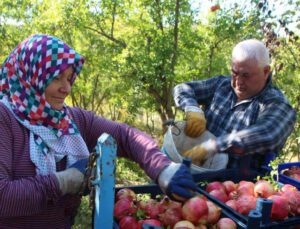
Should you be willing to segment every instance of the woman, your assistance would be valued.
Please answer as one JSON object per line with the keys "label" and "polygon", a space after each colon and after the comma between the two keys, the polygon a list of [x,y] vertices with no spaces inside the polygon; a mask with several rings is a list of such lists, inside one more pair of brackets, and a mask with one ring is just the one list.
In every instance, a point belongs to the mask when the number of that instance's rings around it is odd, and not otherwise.
{"label": "woman", "polygon": [[83,180],[83,172],[89,154],[95,146],[99,136],[105,132],[111,135],[116,141],[118,146],[117,151],[118,156],[127,157],[137,162],[145,171],[150,178],[158,182],[161,188],[169,195],[175,194],[187,198],[193,195],[187,190],[195,190],[196,187],[188,170],[184,165],[172,163],[158,148],[154,141],[147,135],[125,124],[110,121],[97,116],[91,112],[78,108],[72,108],[65,105],[65,98],[69,95],[72,86],[84,63],[83,57],[61,40],[55,37],[47,35],[33,35],[22,42],[14,49],[3,63],[0,73],[0,197],[0,228],[70,228],[75,215],[76,208],[81,204],[78,192]]}

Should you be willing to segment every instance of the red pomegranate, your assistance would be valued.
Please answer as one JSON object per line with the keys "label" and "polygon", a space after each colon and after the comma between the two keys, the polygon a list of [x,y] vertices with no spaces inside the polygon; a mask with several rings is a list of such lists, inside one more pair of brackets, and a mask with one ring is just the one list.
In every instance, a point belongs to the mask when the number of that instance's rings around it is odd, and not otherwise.
{"label": "red pomegranate", "polygon": [[143,200],[138,202],[137,205],[138,209],[142,210],[147,218],[156,219],[157,219],[160,212],[160,207],[157,201],[153,199],[149,199],[147,200]]}
{"label": "red pomegranate", "polygon": [[212,191],[208,193],[212,196],[214,196],[214,197],[222,202],[224,202],[224,203],[229,199],[226,193],[227,192],[223,192],[225,191],[214,189],[216,190],[212,190]]}
{"label": "red pomegranate", "polygon": [[270,199],[274,202],[272,203],[271,218],[273,220],[283,220],[287,218],[288,216],[289,210],[290,210],[289,206],[288,201],[285,197],[277,195],[273,195],[267,198]]}
{"label": "red pomegranate", "polygon": [[207,184],[206,189],[205,187],[206,192],[210,193],[212,190],[221,190],[225,192],[226,192],[225,187],[222,183],[218,181],[213,181],[215,182],[209,182],[211,183]]}
{"label": "red pomegranate", "polygon": [[256,198],[254,196],[250,195],[241,195],[243,196],[239,196],[236,203],[237,211],[242,214],[244,215],[248,215],[250,211],[256,208]]}
{"label": "red pomegranate", "polygon": [[206,218],[208,214],[208,208],[207,204],[205,200],[199,196],[196,196],[191,198],[185,202],[182,208],[182,213],[183,219],[187,220],[195,224],[198,224],[198,222]]}
{"label": "red pomegranate", "polygon": [[195,229],[195,227],[192,222],[185,220],[183,220],[178,222],[174,225],[173,229]]}
{"label": "red pomegranate", "polygon": [[255,183],[254,188],[254,196],[256,197],[267,198],[275,193],[275,190],[272,184],[269,182],[265,180],[259,180]]}
{"label": "red pomegranate", "polygon": [[237,225],[236,224],[232,219],[228,218],[224,217],[226,218],[222,218],[218,221],[216,227],[217,225],[217,229],[237,229]]}
{"label": "red pomegranate", "polygon": [[125,216],[129,216],[135,213],[136,212],[136,208],[132,201],[129,201],[131,200],[124,198],[126,199],[121,199],[116,202],[114,206],[114,217],[119,220],[120,219]]}
{"label": "red pomegranate", "polygon": [[181,209],[173,208],[174,209],[170,208],[164,212],[160,214],[159,215],[159,219],[163,225],[167,228],[168,226],[172,228],[177,222],[182,220],[182,214]]}
{"label": "red pomegranate", "polygon": [[130,216],[126,216],[124,217],[119,221],[119,225],[120,229],[138,229],[138,222],[134,217]]}
{"label": "red pomegranate", "polygon": [[225,203],[225,204],[235,210],[237,210],[237,201],[233,199],[229,200]]}
{"label": "red pomegranate", "polygon": [[249,181],[240,181],[238,185],[237,190],[238,196],[245,195],[245,194],[248,195],[252,195],[253,197],[254,193],[254,183]]}
{"label": "red pomegranate", "polygon": [[226,180],[228,181],[225,181],[222,183],[225,188],[227,195],[233,191],[235,191],[237,188],[238,184],[236,184],[232,181],[230,180]]}
{"label": "red pomegranate", "polygon": [[132,201],[132,200],[136,200],[136,195],[134,191],[128,188],[123,188],[119,190],[116,194],[116,200],[115,202],[119,201],[118,200],[126,198]]}
{"label": "red pomegranate", "polygon": [[207,223],[209,224],[213,224],[217,223],[217,222],[220,218],[221,212],[221,208],[217,206],[213,203],[211,201],[207,201],[208,211]]}

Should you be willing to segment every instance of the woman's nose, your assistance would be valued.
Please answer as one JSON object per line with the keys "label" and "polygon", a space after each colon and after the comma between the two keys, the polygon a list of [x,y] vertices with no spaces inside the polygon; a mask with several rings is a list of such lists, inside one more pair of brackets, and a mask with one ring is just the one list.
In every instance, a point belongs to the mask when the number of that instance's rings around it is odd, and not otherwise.
{"label": "woman's nose", "polygon": [[71,89],[71,85],[68,79],[65,79],[61,80],[61,85],[59,89],[60,92],[62,93],[69,94]]}

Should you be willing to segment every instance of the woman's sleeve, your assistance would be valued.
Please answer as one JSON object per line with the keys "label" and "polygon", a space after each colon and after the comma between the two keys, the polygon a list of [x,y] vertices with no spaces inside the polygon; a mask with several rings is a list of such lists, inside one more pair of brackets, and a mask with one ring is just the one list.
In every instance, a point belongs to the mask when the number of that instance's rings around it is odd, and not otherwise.
{"label": "woman's sleeve", "polygon": [[125,157],[131,159],[139,164],[140,167],[145,170],[146,173],[151,179],[156,180],[159,174],[165,167],[171,163],[171,162],[165,154],[161,152],[158,146],[154,140],[149,136],[145,133],[140,131],[137,129],[123,123],[114,122],[94,115],[93,112],[81,111],[84,117],[85,121],[81,120],[81,124],[85,122],[85,128],[84,133],[89,148],[94,148],[96,144],[98,138],[104,133],[111,135],[117,142],[117,155],[121,157]]}
{"label": "woman's sleeve", "polygon": [[[52,202],[57,200],[59,196],[59,189],[57,181],[53,175],[45,176],[32,176],[31,169],[32,165],[19,166],[13,158],[22,157],[22,154],[16,155],[13,150],[19,144],[21,149],[24,148],[23,142],[17,140],[13,134],[13,129],[11,121],[7,114],[0,109],[0,184],[0,217],[5,218],[21,216],[33,215],[41,212]],[[15,179],[14,169],[18,169],[19,173],[23,169],[24,173],[24,177],[19,179]],[[25,174],[28,173],[28,176]]]}

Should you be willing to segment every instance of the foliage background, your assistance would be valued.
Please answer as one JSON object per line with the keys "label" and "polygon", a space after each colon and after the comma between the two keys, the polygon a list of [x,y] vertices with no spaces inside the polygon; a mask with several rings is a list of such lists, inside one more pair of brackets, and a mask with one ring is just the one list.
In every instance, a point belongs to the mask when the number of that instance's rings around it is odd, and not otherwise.
{"label": "foliage background", "polygon": [[[189,80],[207,78],[219,74],[229,75],[230,71],[230,56],[232,48],[238,41],[248,38],[256,38],[264,40],[272,55],[273,81],[285,94],[298,113],[298,117],[295,130],[289,138],[277,161],[299,161],[300,136],[299,117],[300,100],[299,51],[299,27],[299,0],[251,0],[244,3],[233,0],[205,1],[178,0],[36,0],[0,0],[0,58],[1,62],[20,41],[32,34],[45,33],[58,36],[86,57],[85,67],[77,80],[68,102],[69,104],[91,110],[110,119],[127,123],[145,131],[161,144],[165,128],[162,124],[169,119],[181,120],[184,114],[173,106],[172,89],[177,83]],[[134,162],[118,158],[117,183],[123,185],[142,184],[150,181]],[[76,228],[87,228],[92,215],[87,205],[88,200],[85,198],[76,220]],[[219,5],[221,9],[213,11],[209,8],[214,5]]]}

